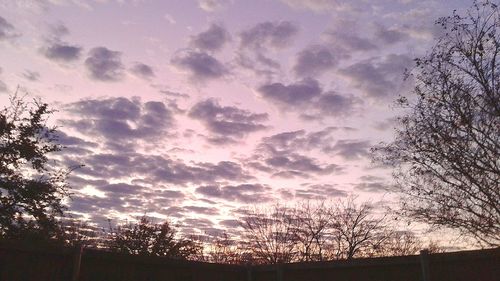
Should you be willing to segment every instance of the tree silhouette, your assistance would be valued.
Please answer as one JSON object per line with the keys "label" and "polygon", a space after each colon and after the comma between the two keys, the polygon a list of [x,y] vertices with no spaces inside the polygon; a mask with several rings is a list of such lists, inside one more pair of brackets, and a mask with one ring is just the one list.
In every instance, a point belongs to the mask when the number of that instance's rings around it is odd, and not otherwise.
{"label": "tree silhouette", "polygon": [[396,141],[375,150],[378,159],[397,168],[394,176],[403,194],[402,203],[403,213],[417,220],[437,226],[450,227],[476,239],[482,245],[500,245],[500,114],[500,71],[497,59],[500,48],[500,15],[498,7],[489,1],[475,2],[464,17],[455,12],[450,16],[439,19],[436,23],[443,26],[445,33],[427,56],[416,59],[416,68],[411,75],[415,78],[416,86],[411,97],[398,99],[398,103],[408,114],[400,118],[400,127],[396,132]]}
{"label": "tree silhouette", "polygon": [[48,154],[62,150],[62,146],[57,143],[56,129],[47,127],[46,122],[49,115],[53,112],[48,105],[37,100],[27,102],[15,94],[10,99],[10,105],[0,111],[0,237],[10,239],[17,238],[44,239],[57,237],[62,233],[56,218],[62,215],[65,208],[62,202],[68,195],[68,186],[66,180],[69,171],[62,169],[56,169],[49,165]]}
{"label": "tree silhouette", "polygon": [[146,217],[142,217],[137,223],[131,223],[111,229],[112,236],[107,245],[110,250],[117,252],[137,255],[158,256],[167,257],[177,259],[187,259],[198,256],[202,247],[195,242],[188,239],[177,239],[175,231],[167,221],[161,224],[156,224]]}

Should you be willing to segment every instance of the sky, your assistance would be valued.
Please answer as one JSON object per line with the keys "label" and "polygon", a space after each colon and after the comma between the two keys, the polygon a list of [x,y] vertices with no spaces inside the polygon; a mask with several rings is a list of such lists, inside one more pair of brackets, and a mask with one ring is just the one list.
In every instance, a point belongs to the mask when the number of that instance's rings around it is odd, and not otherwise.
{"label": "sky", "polygon": [[113,0],[1,0],[0,5],[0,105],[7,106],[9,95],[18,90],[43,100],[56,110],[50,121],[59,128],[59,140],[66,148],[54,157],[61,166],[86,165],[71,173],[72,200],[68,202],[70,212],[76,217],[102,224],[111,219],[118,221],[146,215],[162,220],[173,220],[181,226],[184,233],[214,235],[237,228],[237,219],[245,208],[274,203],[290,204],[312,200],[333,200],[351,195],[383,207],[395,200],[390,169],[370,162],[370,147],[392,140],[398,114],[393,101],[400,95],[407,95],[412,89],[412,79],[404,79],[404,71],[413,67],[413,59],[427,53],[442,32],[434,23],[436,19],[467,8],[471,1],[396,0]]}

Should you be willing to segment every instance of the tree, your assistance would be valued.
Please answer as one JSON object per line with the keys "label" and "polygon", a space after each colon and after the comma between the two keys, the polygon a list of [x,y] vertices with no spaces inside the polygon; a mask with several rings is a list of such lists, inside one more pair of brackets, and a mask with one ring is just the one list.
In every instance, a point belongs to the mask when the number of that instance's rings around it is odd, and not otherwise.
{"label": "tree", "polygon": [[107,246],[111,250],[117,252],[137,255],[156,256],[166,257],[176,259],[188,259],[198,255],[201,250],[201,246],[189,239],[176,239],[176,232],[167,221],[161,224],[156,224],[146,217],[142,217],[137,223],[131,223],[111,229],[112,234]]}
{"label": "tree", "polygon": [[277,204],[270,209],[252,210],[247,212],[241,221],[241,225],[244,230],[242,234],[243,242],[247,251],[251,252],[255,263],[264,263],[269,264],[288,263],[296,260],[298,253],[298,246],[299,242],[298,235],[298,228],[295,209],[284,207]]}
{"label": "tree", "polygon": [[356,257],[368,256],[385,246],[384,242],[388,239],[391,233],[386,223],[385,216],[375,214],[371,205],[366,203],[357,204],[354,197],[349,197],[329,204],[325,203],[315,204],[303,203],[293,207],[285,207],[277,204],[270,209],[248,211],[246,216],[241,219],[241,225],[243,229],[242,238],[248,252],[257,259],[255,263],[268,263],[272,264],[302,261],[319,261],[339,259],[350,259]]}
{"label": "tree", "polygon": [[66,178],[69,172],[64,169],[56,169],[49,161],[48,154],[62,150],[62,146],[57,143],[56,127],[47,127],[46,123],[49,115],[53,113],[46,103],[36,100],[28,102],[14,94],[10,99],[10,105],[0,110],[0,237],[10,239],[17,238],[44,239],[57,237],[62,233],[56,218],[62,216],[64,209],[63,200],[69,196]]}
{"label": "tree", "polygon": [[380,248],[387,237],[387,227],[385,223],[385,216],[377,217],[373,214],[373,208],[369,203],[356,204],[355,198],[350,197],[344,200],[339,200],[334,208],[332,208],[332,216],[334,219],[331,226],[334,232],[334,242],[336,247],[332,247],[335,251],[334,255],[338,259],[350,259],[361,256],[366,256],[374,249]]}
{"label": "tree", "polygon": [[399,99],[397,103],[407,114],[399,118],[400,128],[396,130],[396,137],[394,141],[374,150],[378,159],[396,168],[394,175],[398,186],[402,192],[402,209],[404,214],[416,220],[438,226],[452,228],[467,236],[475,238],[480,244],[494,246],[500,244],[500,95],[500,71],[497,59],[500,48],[500,15],[498,7],[490,1],[475,2],[464,17],[455,12],[451,16],[440,19],[436,22],[444,28],[445,33],[430,52],[426,56],[416,59],[416,67],[411,75],[417,82],[411,97]]}

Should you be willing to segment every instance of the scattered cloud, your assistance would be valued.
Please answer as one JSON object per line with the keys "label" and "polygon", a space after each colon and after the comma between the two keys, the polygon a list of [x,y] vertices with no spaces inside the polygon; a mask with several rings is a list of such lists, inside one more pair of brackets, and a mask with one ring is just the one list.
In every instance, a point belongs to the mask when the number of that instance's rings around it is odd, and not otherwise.
{"label": "scattered cloud", "polygon": [[192,37],[191,38],[191,45],[196,48],[207,51],[213,52],[221,50],[224,46],[231,38],[229,33],[223,26],[216,24],[211,24],[207,30],[200,33]]}
{"label": "scattered cloud", "polygon": [[203,81],[220,78],[229,73],[225,66],[214,57],[206,53],[192,50],[185,50],[180,52],[179,52],[171,59],[171,63],[189,72],[193,81]]}
{"label": "scattered cloud", "polygon": [[352,140],[339,140],[333,147],[329,148],[325,148],[325,151],[333,152],[347,160],[358,160],[365,157],[369,157],[369,150],[371,146],[370,141]]}
{"label": "scattered cloud", "polygon": [[136,76],[140,78],[148,80],[149,79],[153,78],[155,75],[154,71],[152,67],[148,65],[143,63],[137,62],[130,68],[130,72]]}
{"label": "scattered cloud", "polygon": [[318,81],[313,79],[308,78],[299,81],[293,84],[287,85],[280,83],[276,83],[266,84],[260,87],[259,87],[258,91],[261,93],[262,97],[283,106],[299,106],[312,101],[312,100],[320,95],[322,90],[321,89]]}
{"label": "scattered cloud", "polygon": [[296,75],[300,77],[305,77],[316,76],[334,68],[338,64],[338,59],[331,49],[325,46],[321,45],[312,45],[298,53],[295,65],[293,69]]}
{"label": "scattered cloud", "polygon": [[376,100],[391,98],[395,96],[398,92],[403,90],[403,77],[405,69],[411,67],[413,60],[405,55],[400,55],[392,54],[381,58],[376,58],[360,61],[340,70],[340,73],[351,80],[351,84],[356,88],[360,90],[367,96]]}
{"label": "scattered cloud", "polygon": [[388,28],[384,26],[381,24],[376,24],[375,27],[375,38],[380,41],[384,44],[386,45],[390,45],[398,43],[403,41],[408,38],[407,34],[397,29],[393,28]]}
{"label": "scattered cloud", "polygon": [[362,100],[352,95],[342,94],[331,92],[324,92],[316,79],[305,78],[294,83],[287,85],[280,83],[273,83],[262,85],[257,90],[263,98],[284,109],[291,109],[300,112],[300,116],[305,120],[314,120],[321,119],[325,117],[343,117],[352,115],[357,111],[359,106],[363,103]]}
{"label": "scattered cloud", "polygon": [[386,192],[392,189],[393,189],[394,185],[388,183],[386,179],[381,177],[368,175],[363,176],[359,177],[360,182],[353,185],[356,190],[368,192]]}
{"label": "scattered cloud", "polygon": [[85,65],[89,73],[90,78],[94,80],[107,82],[110,81],[117,81],[121,80],[124,76],[124,66],[121,60],[121,52],[114,51],[110,50],[105,47],[95,47],[88,52],[88,57],[85,61]]}
{"label": "scattered cloud", "polygon": [[254,153],[249,159],[245,161],[251,167],[257,170],[271,174],[275,177],[297,177],[308,178],[315,175],[322,175],[342,172],[343,168],[335,164],[325,164],[313,157],[304,155],[312,150],[322,151],[333,141],[331,133],[339,128],[331,127],[324,130],[307,134],[303,130],[287,132],[282,133],[263,138],[257,147]]}
{"label": "scattered cloud", "polygon": [[17,34],[14,27],[9,21],[8,21],[4,18],[0,16],[0,41],[2,41],[14,38],[15,37],[19,36],[18,32]]}
{"label": "scattered cloud", "polygon": [[288,47],[299,31],[298,27],[293,23],[288,21],[272,22],[269,21],[260,23],[245,30],[240,33],[240,44],[242,48],[261,49],[267,47],[278,49]]}
{"label": "scattered cloud", "polygon": [[122,97],[117,98],[97,99],[91,99],[83,100],[66,105],[67,112],[72,113],[76,118],[64,120],[63,124],[72,128],[84,134],[103,138],[110,142],[126,142],[133,139],[144,139],[156,137],[166,134],[172,127],[174,123],[174,113],[162,102],[154,101],[150,101],[143,103],[137,99],[130,99]]}
{"label": "scattered cloud", "polygon": [[217,185],[211,185],[201,186],[196,189],[196,192],[205,196],[213,198],[218,198],[223,199],[229,201],[236,201],[244,203],[259,202],[264,202],[272,200],[270,194],[271,188],[260,184],[241,184],[239,185],[227,185],[223,186]]}
{"label": "scattered cloud", "polygon": [[214,12],[223,9],[228,6],[231,2],[230,0],[198,0],[198,4],[201,9],[207,12]]}
{"label": "scattered cloud", "polygon": [[20,75],[26,79],[30,81],[38,81],[40,77],[40,73],[35,71],[26,70]]}
{"label": "scattered cloud", "polygon": [[77,60],[81,57],[82,49],[81,47],[74,45],[70,45],[66,43],[62,42],[52,42],[45,46],[40,49],[41,53],[48,59],[60,62],[69,62]]}
{"label": "scattered cloud", "polygon": [[215,138],[226,137],[224,138],[231,137],[240,138],[250,133],[266,129],[265,125],[260,123],[268,119],[268,113],[257,114],[232,106],[221,106],[215,99],[210,99],[199,102],[192,107],[188,113],[189,117],[202,121],[208,130],[215,135]]}

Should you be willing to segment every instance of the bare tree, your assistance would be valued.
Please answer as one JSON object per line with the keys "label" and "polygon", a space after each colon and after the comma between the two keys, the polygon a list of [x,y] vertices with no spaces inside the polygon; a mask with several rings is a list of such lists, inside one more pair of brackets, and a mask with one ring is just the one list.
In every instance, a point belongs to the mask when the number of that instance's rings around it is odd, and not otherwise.
{"label": "bare tree", "polygon": [[424,249],[422,241],[411,231],[387,231],[385,234],[385,238],[382,242],[378,247],[374,248],[370,255],[373,256],[402,256],[413,255],[418,254],[420,250]]}
{"label": "bare tree", "polygon": [[276,204],[271,210],[254,210],[242,218],[241,224],[244,230],[242,236],[247,248],[260,263],[280,263],[296,261],[318,261],[338,259],[349,259],[356,257],[371,255],[383,246],[390,233],[386,224],[385,216],[375,214],[372,207],[367,203],[357,204],[354,197],[349,197],[332,203],[321,203],[317,204],[303,203],[293,207],[284,207]]}
{"label": "bare tree", "polygon": [[297,230],[297,238],[300,244],[299,249],[299,261],[321,261],[330,259],[329,253],[331,252],[332,246],[333,232],[331,227],[334,220],[333,213],[330,206],[324,202],[313,204],[309,202],[298,204],[296,215],[297,214],[298,229]]}
{"label": "bare tree", "polygon": [[398,103],[408,114],[400,118],[400,128],[396,130],[396,141],[375,150],[378,159],[396,168],[395,177],[402,194],[402,213],[416,220],[438,226],[453,228],[468,236],[475,238],[480,244],[493,246],[500,245],[500,129],[500,71],[497,59],[500,49],[500,15],[498,7],[490,1],[475,1],[464,17],[454,12],[452,16],[439,19],[437,23],[445,29],[445,34],[426,57],[416,59],[417,68],[411,73],[417,84],[411,97],[398,99]]}
{"label": "bare tree", "polygon": [[222,235],[209,243],[206,248],[208,256],[207,260],[214,263],[231,264],[243,264],[247,263],[245,256],[245,252],[243,252],[240,246],[234,239],[231,239],[227,233],[223,233]]}
{"label": "bare tree", "polygon": [[274,264],[295,261],[298,255],[298,227],[296,218],[295,209],[284,207],[276,204],[272,209],[256,209],[248,212],[241,220],[241,225],[244,229],[243,236],[245,247],[252,253],[253,257],[257,259],[255,263],[269,263]]}
{"label": "bare tree", "polygon": [[334,237],[336,245],[334,254],[337,259],[349,259],[360,256],[364,256],[368,252],[375,248],[379,248],[387,238],[386,232],[385,217],[384,215],[378,217],[374,215],[372,206],[367,203],[357,204],[354,197],[350,197],[343,200],[339,200],[332,210],[334,220],[331,226],[334,232]]}

